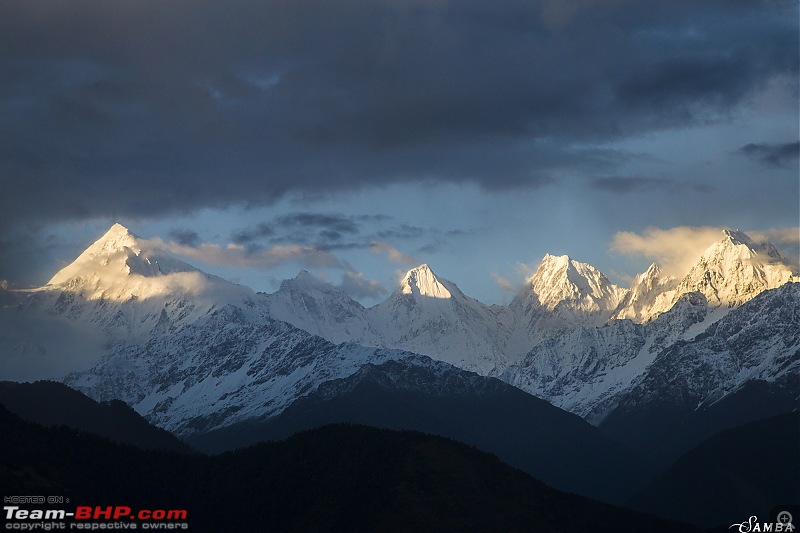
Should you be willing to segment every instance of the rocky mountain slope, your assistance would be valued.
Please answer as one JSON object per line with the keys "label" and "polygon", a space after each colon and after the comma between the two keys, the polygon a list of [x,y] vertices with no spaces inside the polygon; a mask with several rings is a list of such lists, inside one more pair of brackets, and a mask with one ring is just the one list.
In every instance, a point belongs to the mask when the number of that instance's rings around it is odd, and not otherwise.
{"label": "rocky mountain slope", "polygon": [[325,381],[350,375],[366,363],[402,358],[408,354],[403,352],[344,344],[337,345],[280,321],[262,317],[257,320],[237,306],[227,305],[174,332],[157,336],[145,343],[120,343],[89,370],[68,375],[63,381],[99,400],[122,399],[157,425],[183,436],[210,430],[250,418],[277,414],[297,399],[314,390]]}
{"label": "rocky mountain slope", "polygon": [[[669,459],[717,431],[781,411],[775,409],[781,406],[786,410],[796,409],[800,398],[800,283],[788,283],[778,288],[764,292],[740,307],[735,309],[692,339],[680,340],[661,352],[627,392],[619,397],[619,402],[602,421],[601,428],[632,446],[654,456]],[[740,395],[746,394],[747,401],[734,403],[735,408],[721,409]]]}

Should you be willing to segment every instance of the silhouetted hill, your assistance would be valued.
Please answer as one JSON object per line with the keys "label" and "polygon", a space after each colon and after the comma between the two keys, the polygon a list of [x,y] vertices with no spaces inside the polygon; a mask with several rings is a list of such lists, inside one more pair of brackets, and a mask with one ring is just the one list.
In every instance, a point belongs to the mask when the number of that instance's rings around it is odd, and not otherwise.
{"label": "silhouetted hill", "polygon": [[0,401],[8,410],[24,419],[47,426],[54,425],[65,425],[72,428],[106,437],[117,442],[130,444],[146,449],[160,449],[190,451],[191,448],[167,431],[152,425],[124,402],[117,400],[99,403],[79,392],[61,383],[50,381],[39,381],[32,383],[20,383],[5,381],[0,383]]}
{"label": "silhouetted hill", "polygon": [[414,430],[451,438],[494,454],[507,464],[521,469],[551,486],[604,501],[619,503],[631,496],[655,474],[655,470],[635,453],[614,442],[584,420],[499,380],[464,371],[443,363],[421,357],[416,360],[391,361],[378,365],[366,365],[352,376],[322,384],[318,390],[299,400],[277,416],[268,419],[240,423],[189,439],[189,443],[201,450],[212,453],[265,441],[284,439],[296,432],[334,423],[353,423],[398,430]]}
{"label": "silhouetted hill", "polygon": [[738,523],[754,514],[765,521],[777,505],[800,505],[800,413],[794,412],[747,424],[719,433],[684,455],[666,471],[655,479],[629,502],[632,507],[663,516],[692,522],[702,526]]}
{"label": "silhouetted hill", "polygon": [[500,462],[496,457],[450,440],[417,433],[382,430],[360,426],[336,425],[298,434],[284,442],[262,444],[214,457],[159,451],[145,451],[63,427],[45,428],[22,420],[0,407],[0,484],[7,494],[61,494],[81,505],[126,505],[134,508],[188,509],[187,521],[193,531],[570,531],[693,531],[690,527],[557,491]]}

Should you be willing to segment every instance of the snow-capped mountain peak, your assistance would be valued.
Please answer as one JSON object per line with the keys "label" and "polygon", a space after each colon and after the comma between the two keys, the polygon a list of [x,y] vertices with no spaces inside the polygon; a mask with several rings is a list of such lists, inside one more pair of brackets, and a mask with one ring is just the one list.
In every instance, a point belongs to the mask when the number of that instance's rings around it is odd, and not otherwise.
{"label": "snow-capped mountain peak", "polygon": [[529,279],[529,283],[524,296],[533,296],[537,305],[551,312],[557,305],[562,304],[579,311],[610,311],[615,309],[625,294],[625,290],[611,283],[606,276],[589,264],[579,262],[566,255],[558,256],[546,254],[533,276]]}
{"label": "snow-capped mountain peak", "polygon": [[737,306],[751,299],[764,290],[773,289],[787,282],[799,280],[797,268],[781,255],[769,241],[757,243],[743,232],[736,230],[724,230],[722,239],[708,247],[698,261],[681,281],[676,290],[675,299],[688,292],[697,291],[705,295],[710,306]]}
{"label": "snow-capped mountain peak", "polygon": [[436,276],[426,263],[419,266],[407,272],[401,281],[398,290],[400,294],[418,296],[441,299],[448,299],[454,297],[451,292]]}
{"label": "snow-capped mountain peak", "polygon": [[531,347],[549,336],[562,334],[566,331],[578,327],[593,327],[605,324],[626,294],[626,290],[613,284],[600,271],[588,264],[575,261],[566,255],[558,256],[546,254],[534,274],[510,304],[506,316],[510,318],[511,334],[506,345],[512,360],[520,360]]}
{"label": "snow-capped mountain peak", "polygon": [[749,246],[753,243],[749,236],[740,230],[724,229],[723,232],[724,238],[722,242],[729,242],[734,245],[744,244]]}
{"label": "snow-capped mountain peak", "polygon": [[781,262],[785,260],[773,245],[768,241],[758,243],[754,241],[746,234],[738,230],[731,230],[725,229],[723,232],[724,238],[710,247],[704,252],[703,257],[709,259],[715,259],[722,255],[727,259],[751,260],[755,260],[761,263],[768,263],[774,260]]}
{"label": "snow-capped mountain peak", "polygon": [[636,290],[640,292],[647,290],[659,289],[659,287],[668,279],[674,279],[673,277],[664,275],[661,269],[656,263],[652,263],[645,272],[634,277],[630,290],[632,291]]}
{"label": "snow-capped mountain peak", "polygon": [[62,269],[47,283],[52,286],[65,285],[84,285],[88,282],[98,288],[108,288],[112,285],[118,285],[131,276],[156,277],[176,273],[197,273],[197,269],[186,263],[149,247],[146,241],[133,234],[125,227],[117,223],[112,226],[104,235],[90,246],[74,261]]}
{"label": "snow-capped mountain peak", "polygon": [[328,288],[333,289],[333,286],[324,282],[313,276],[306,270],[301,270],[294,278],[288,279],[282,281],[279,289],[280,291],[299,290],[308,290]]}
{"label": "snow-capped mountain peak", "polygon": [[661,276],[661,269],[656,263],[652,263],[645,272],[637,277],[639,282],[650,283]]}
{"label": "snow-capped mountain peak", "polygon": [[[101,237],[87,248],[71,263],[62,269],[45,286],[19,292],[19,319],[32,323],[53,323],[52,329],[63,333],[54,336],[12,335],[18,354],[30,349],[42,354],[57,354],[61,368],[78,369],[97,352],[108,346],[131,342],[143,342],[190,324],[227,304],[235,305],[254,317],[266,316],[266,309],[258,305],[252,290],[205,273],[171,256],[158,246],[160,241],[149,241],[136,236],[121,225],[115,224]],[[0,331],[0,343],[7,342]]]}
{"label": "snow-capped mountain peak", "polygon": [[368,310],[368,318],[380,344],[389,347],[400,346],[404,349],[432,357],[469,370],[485,374],[490,373],[496,366],[505,365],[505,360],[500,339],[504,326],[498,322],[496,315],[485,305],[463,294],[455,284],[434,274],[428,265],[424,264],[407,272],[397,288],[389,298]]}
{"label": "snow-capped mountain peak", "polygon": [[138,253],[140,250],[137,241],[138,237],[130,232],[129,229],[118,223],[114,223],[104,235],[90,246],[82,255],[90,255],[94,256],[108,254],[129,248]]}
{"label": "snow-capped mountain peak", "polygon": [[635,277],[628,291],[611,318],[616,319],[630,319],[638,323],[644,322],[666,311],[673,305],[674,289],[678,282],[676,278],[664,275],[656,263],[652,263],[645,272]]}
{"label": "snow-capped mountain peak", "polygon": [[48,285],[59,285],[86,274],[99,268],[106,267],[115,259],[114,263],[119,263],[120,270],[127,269],[127,255],[138,255],[141,251],[137,244],[136,237],[120,224],[116,223],[99,239],[90,246],[74,261],[55,274],[48,283]]}
{"label": "snow-capped mountain peak", "polygon": [[[213,307],[227,303],[239,303],[253,296],[250,289],[205,273],[165,252],[150,242],[135,235],[122,225],[114,224],[106,233],[91,245],[74,261],[59,271],[39,293],[39,298],[57,297],[56,308],[75,316],[95,317],[94,304],[88,307],[80,302],[94,302],[101,307],[109,303],[123,304],[134,301],[148,301],[148,311],[137,310],[134,317],[116,317],[112,322],[126,323],[125,329],[140,329],[148,333],[166,304],[177,306],[174,314],[188,318],[191,314],[184,306],[191,307],[198,313],[206,312]],[[143,328],[131,326],[131,321],[148,323]]]}
{"label": "snow-capped mountain peak", "polygon": [[342,289],[315,277],[303,269],[296,277],[282,282],[277,292],[263,296],[272,317],[289,323],[313,334],[321,336],[336,343],[357,339],[361,341],[365,338],[369,338],[368,331],[369,327],[364,316],[365,310],[361,304],[354,300]]}

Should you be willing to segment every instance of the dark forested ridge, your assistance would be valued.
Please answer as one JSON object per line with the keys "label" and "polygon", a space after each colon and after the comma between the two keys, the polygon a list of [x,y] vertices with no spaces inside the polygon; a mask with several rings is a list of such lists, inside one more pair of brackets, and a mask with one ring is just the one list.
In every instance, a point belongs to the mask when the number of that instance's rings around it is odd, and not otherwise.
{"label": "dark forested ridge", "polygon": [[0,384],[0,401],[9,411],[26,420],[47,426],[54,425],[63,425],[79,430],[105,437],[120,443],[131,444],[144,449],[159,449],[183,451],[190,451],[190,448],[171,433],[151,424],[128,405],[120,400],[113,400],[106,402],[97,402],[84,394],[61,383],[52,381],[39,381],[31,383],[22,383],[3,381]]}
{"label": "dark forested ridge", "polygon": [[187,509],[190,528],[195,531],[339,531],[343,530],[490,531],[692,531],[691,527],[559,492],[500,462],[496,457],[444,438],[411,432],[400,432],[348,425],[329,426],[295,435],[283,442],[261,444],[214,457],[166,451],[143,450],[63,427],[47,428],[26,422],[2,408],[0,414],[0,482],[6,494],[64,494],[74,505],[125,505],[135,508]]}
{"label": "dark forested ridge", "polygon": [[755,515],[765,521],[780,505],[797,507],[800,503],[800,413],[793,412],[746,424],[717,434],[681,457],[677,462],[656,478],[629,502],[633,507],[676,519],[680,519],[706,526],[729,523]]}

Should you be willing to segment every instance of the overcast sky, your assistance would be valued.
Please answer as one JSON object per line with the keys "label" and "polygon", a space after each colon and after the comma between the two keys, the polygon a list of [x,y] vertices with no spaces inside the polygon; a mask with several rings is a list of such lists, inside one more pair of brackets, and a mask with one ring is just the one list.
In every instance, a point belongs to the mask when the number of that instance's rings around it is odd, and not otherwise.
{"label": "overcast sky", "polygon": [[205,270],[268,292],[303,268],[342,287],[369,305],[393,291],[397,274],[422,262],[486,303],[504,303],[546,253],[565,254],[596,266],[621,285],[656,259],[675,269],[727,227],[768,234],[788,256],[798,251],[798,7],[796,1],[530,0],[519,1],[177,0],[0,1],[0,277],[18,285],[42,284],[117,221],[144,238],[155,238]]}

